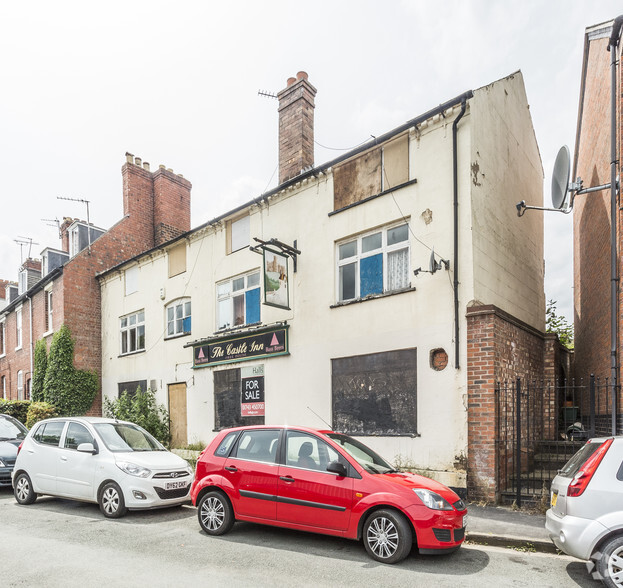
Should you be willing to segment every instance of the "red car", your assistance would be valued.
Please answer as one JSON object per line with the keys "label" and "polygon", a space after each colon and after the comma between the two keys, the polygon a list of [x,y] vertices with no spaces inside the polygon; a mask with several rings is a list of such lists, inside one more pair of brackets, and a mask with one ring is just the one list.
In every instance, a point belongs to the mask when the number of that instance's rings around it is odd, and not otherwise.
{"label": "red car", "polygon": [[270,426],[253,426],[222,430],[200,456],[191,490],[192,503],[198,507],[198,519],[203,530],[210,535],[222,535],[230,530],[236,520],[245,521],[363,540],[367,552],[374,559],[384,563],[395,563],[406,558],[415,542],[420,553],[447,553],[459,548],[464,539],[467,510],[459,496],[442,484],[420,475],[398,472],[380,456],[359,441],[339,433],[300,427]]}

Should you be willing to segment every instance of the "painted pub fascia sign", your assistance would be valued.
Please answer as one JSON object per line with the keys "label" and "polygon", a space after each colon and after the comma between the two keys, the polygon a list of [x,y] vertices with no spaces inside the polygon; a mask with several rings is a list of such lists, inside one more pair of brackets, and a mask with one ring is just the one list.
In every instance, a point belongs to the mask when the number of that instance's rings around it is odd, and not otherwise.
{"label": "painted pub fascia sign", "polygon": [[288,324],[277,327],[272,327],[256,331],[252,333],[242,333],[209,339],[199,343],[192,344],[193,350],[193,368],[205,367],[222,364],[285,355],[289,355],[288,334]]}

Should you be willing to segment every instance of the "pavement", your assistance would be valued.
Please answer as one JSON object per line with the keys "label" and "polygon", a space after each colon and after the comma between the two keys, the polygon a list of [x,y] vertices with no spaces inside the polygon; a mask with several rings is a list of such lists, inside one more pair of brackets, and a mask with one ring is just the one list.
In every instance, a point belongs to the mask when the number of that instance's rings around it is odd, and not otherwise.
{"label": "pavement", "polygon": [[466,528],[466,538],[469,542],[488,545],[513,548],[526,551],[533,551],[551,553],[557,553],[557,549],[551,541],[545,528],[545,515],[540,513],[514,510],[510,507],[482,505],[473,503],[468,505],[468,522]]}

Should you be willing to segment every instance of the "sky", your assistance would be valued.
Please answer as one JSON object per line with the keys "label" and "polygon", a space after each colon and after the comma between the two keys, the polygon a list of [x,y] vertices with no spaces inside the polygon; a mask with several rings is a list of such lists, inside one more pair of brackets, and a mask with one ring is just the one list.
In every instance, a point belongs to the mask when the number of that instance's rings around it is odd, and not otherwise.
{"label": "sky", "polygon": [[[315,164],[320,164],[468,90],[476,89],[521,69],[545,172],[543,201],[549,206],[551,173],[558,148],[565,143],[573,153],[585,27],[613,19],[623,12],[620,0],[433,0],[316,0],[312,2],[239,0],[235,2],[134,0],[101,2],[35,1],[0,3],[1,89],[0,106],[0,278],[17,280],[18,268],[30,250],[15,241],[32,240],[31,257],[39,257],[44,247],[61,247],[54,219],[86,217],[86,205],[58,198],[88,199],[91,223],[106,229],[123,217],[121,168],[127,151],[150,163],[153,171],[161,163],[192,181],[192,223],[193,228],[277,186],[278,120],[276,99],[258,96],[258,90],[275,94],[285,87],[287,79],[303,69],[317,90],[315,116]],[[572,322],[572,215],[532,212],[545,215],[545,297],[557,301],[557,310]]]}

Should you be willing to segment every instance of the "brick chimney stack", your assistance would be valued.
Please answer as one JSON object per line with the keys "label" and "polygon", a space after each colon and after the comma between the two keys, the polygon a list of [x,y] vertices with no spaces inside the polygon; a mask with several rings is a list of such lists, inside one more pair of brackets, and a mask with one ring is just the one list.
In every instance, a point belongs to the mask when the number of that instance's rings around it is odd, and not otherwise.
{"label": "brick chimney stack", "polygon": [[279,102],[279,180],[280,184],[300,174],[302,170],[313,165],[314,161],[314,101],[317,90],[309,83],[307,72],[301,71],[297,73],[296,78],[292,77],[287,80],[287,87],[277,94]]}

